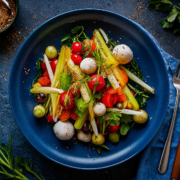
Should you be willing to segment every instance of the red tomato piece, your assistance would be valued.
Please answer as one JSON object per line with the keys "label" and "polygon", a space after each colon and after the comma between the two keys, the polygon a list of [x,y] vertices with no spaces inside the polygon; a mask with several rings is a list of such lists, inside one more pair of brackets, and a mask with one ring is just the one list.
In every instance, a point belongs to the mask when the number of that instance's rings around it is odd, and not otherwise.
{"label": "red tomato piece", "polygon": [[44,62],[41,62],[40,65],[44,73],[47,69],[46,66],[46,64]]}
{"label": "red tomato piece", "polygon": [[72,52],[76,53],[81,51],[82,47],[82,44],[79,42],[74,42],[72,45]]}
{"label": "red tomato piece", "polygon": [[[76,94],[76,93],[74,89],[75,88],[71,88],[70,91],[74,97]],[[80,90],[78,88],[77,93],[78,94],[80,94]]]}
{"label": "red tomato piece", "polygon": [[108,86],[108,87],[105,86],[98,91],[103,95],[107,94],[107,91],[112,88],[112,86]]}
{"label": "red tomato piece", "polygon": [[48,77],[46,78],[50,79],[49,76],[47,69],[43,74],[43,77]]}
{"label": "red tomato piece", "polygon": [[114,94],[112,95],[113,101],[113,105],[117,103],[118,98],[118,94]]}
{"label": "red tomato piece", "polygon": [[75,105],[75,99],[71,92],[66,91],[60,95],[59,101],[61,105],[64,109],[70,109],[74,107]]}
{"label": "red tomato piece", "polygon": [[113,98],[111,94],[106,94],[102,96],[102,100],[103,104],[107,107],[113,107]]}
{"label": "red tomato piece", "polygon": [[46,77],[42,77],[38,79],[38,82],[43,86],[47,86],[50,82],[50,80]]}
{"label": "red tomato piece", "polygon": [[49,123],[55,123],[53,119],[53,115],[48,114],[46,118]]}
{"label": "red tomato piece", "polygon": [[114,126],[108,125],[107,127],[108,131],[114,133],[112,132],[117,132],[119,129],[119,125],[115,124]]}
{"label": "red tomato piece", "polygon": [[78,54],[72,54],[71,57],[72,61],[76,64],[74,65],[80,65],[80,64],[82,61],[82,57]]}
{"label": "red tomato piece", "polygon": [[90,89],[93,90],[94,90],[94,89],[96,85],[96,90],[99,90],[105,86],[105,81],[102,76],[96,74],[89,77],[92,78],[91,80],[87,82]]}
{"label": "red tomato piece", "polygon": [[118,102],[122,103],[123,102],[126,100],[126,96],[122,91],[121,95],[118,95]]}
{"label": "red tomato piece", "polygon": [[56,68],[56,67],[58,60],[59,59],[54,59],[50,64],[54,75]]}

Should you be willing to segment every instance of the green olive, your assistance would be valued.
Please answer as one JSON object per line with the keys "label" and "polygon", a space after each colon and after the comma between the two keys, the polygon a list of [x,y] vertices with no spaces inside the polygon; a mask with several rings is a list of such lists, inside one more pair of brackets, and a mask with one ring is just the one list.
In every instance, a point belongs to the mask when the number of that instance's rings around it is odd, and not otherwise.
{"label": "green olive", "polygon": [[50,60],[55,59],[56,58],[58,54],[57,49],[53,46],[48,46],[45,51],[45,53]]}
{"label": "green olive", "polygon": [[100,133],[98,133],[98,136],[95,136],[95,134],[92,135],[92,143],[96,145],[99,145],[104,144],[105,140],[105,137]]}
{"label": "green olive", "polygon": [[45,109],[42,105],[39,105],[35,106],[35,107],[33,111],[34,116],[38,118],[40,118],[44,116],[45,114]]}
{"label": "green olive", "polygon": [[111,133],[111,131],[108,135],[108,137],[111,143],[115,143],[119,142],[119,137],[117,133],[115,132]]}
{"label": "green olive", "polygon": [[146,122],[148,118],[148,113],[147,115],[146,111],[142,110],[138,110],[143,113],[139,115],[133,115],[133,118],[136,123],[142,124]]}

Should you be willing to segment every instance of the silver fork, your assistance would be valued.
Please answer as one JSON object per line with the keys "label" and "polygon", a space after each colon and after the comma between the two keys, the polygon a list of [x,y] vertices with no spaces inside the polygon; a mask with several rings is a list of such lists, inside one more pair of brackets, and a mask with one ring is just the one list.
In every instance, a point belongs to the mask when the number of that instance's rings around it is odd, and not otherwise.
{"label": "silver fork", "polygon": [[[159,165],[158,170],[161,174],[165,174],[167,170],[168,166],[169,160],[170,151],[172,138],[175,122],[178,109],[179,100],[180,94],[180,73],[179,69],[180,63],[180,61],[179,60],[173,79],[173,84],[177,91],[176,101],[174,110],[172,118],[171,123],[168,134],[163,151],[161,157]],[[178,70],[179,72],[178,74]]]}

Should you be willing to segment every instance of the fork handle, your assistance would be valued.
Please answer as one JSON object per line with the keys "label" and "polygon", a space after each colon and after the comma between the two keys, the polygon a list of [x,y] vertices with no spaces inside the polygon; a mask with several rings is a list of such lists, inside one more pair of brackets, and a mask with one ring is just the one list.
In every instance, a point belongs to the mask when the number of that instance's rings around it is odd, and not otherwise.
{"label": "fork handle", "polygon": [[168,166],[170,152],[172,137],[175,123],[178,107],[179,101],[180,91],[178,90],[177,89],[177,93],[175,106],[172,118],[171,123],[168,134],[165,144],[161,157],[158,169],[159,173],[164,174],[166,173]]}

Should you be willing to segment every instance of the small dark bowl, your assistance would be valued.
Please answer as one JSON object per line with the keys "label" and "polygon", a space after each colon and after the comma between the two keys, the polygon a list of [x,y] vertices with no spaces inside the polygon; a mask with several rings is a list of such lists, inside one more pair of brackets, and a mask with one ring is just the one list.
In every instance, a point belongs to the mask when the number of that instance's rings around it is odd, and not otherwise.
{"label": "small dark bowl", "polygon": [[10,29],[14,23],[18,15],[19,9],[19,0],[14,0],[16,5],[16,12],[14,18],[10,24],[4,29],[1,31],[0,30],[0,35]]}

